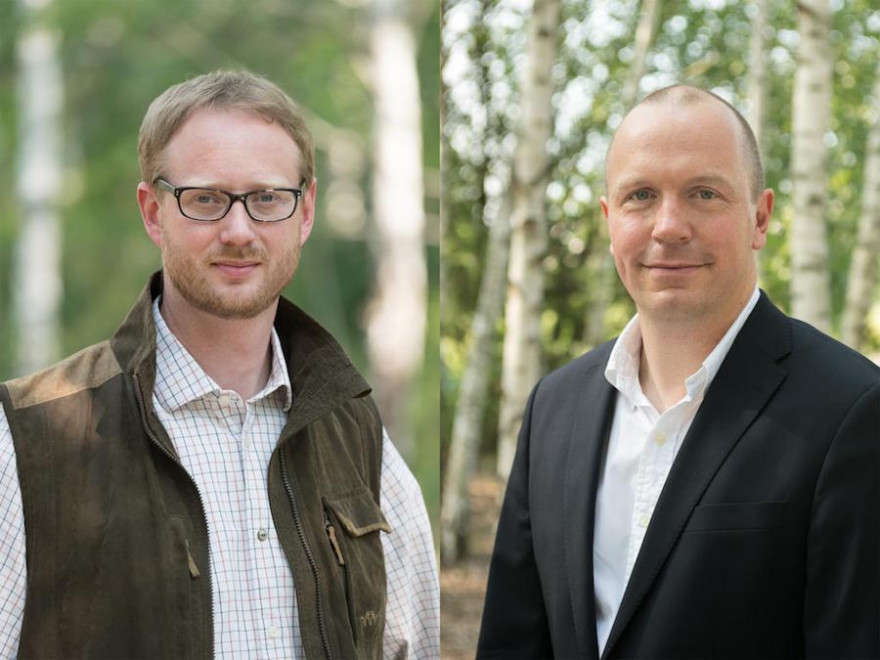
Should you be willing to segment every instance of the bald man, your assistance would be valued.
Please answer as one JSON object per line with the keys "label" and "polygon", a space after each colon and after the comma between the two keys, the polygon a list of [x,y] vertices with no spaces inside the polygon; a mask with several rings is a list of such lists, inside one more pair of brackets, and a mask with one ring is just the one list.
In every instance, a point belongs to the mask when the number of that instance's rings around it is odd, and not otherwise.
{"label": "bald man", "polygon": [[778,310],[757,287],[755,253],[764,246],[775,197],[765,183],[754,135],[738,111],[714,94],[684,85],[654,92],[628,113],[617,131],[606,159],[606,194],[601,200],[617,270],[638,311],[619,337],[541,379],[529,398],[497,532],[477,656],[481,658],[688,658],[880,657],[880,369],[862,356]]}

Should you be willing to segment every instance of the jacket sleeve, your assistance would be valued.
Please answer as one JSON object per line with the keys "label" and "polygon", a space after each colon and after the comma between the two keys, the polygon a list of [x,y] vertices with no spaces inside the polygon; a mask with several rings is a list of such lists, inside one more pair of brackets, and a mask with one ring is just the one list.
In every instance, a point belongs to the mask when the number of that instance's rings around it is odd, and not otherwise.
{"label": "jacket sleeve", "polygon": [[477,651],[477,658],[551,658],[553,654],[539,571],[535,558],[532,539],[529,496],[530,430],[533,404],[539,383],[530,394],[519,436],[518,445],[501,512],[489,574],[487,591]]}
{"label": "jacket sleeve", "polygon": [[880,658],[880,382],[861,396],[846,415],[827,453],[814,495],[808,539],[804,623],[805,657]]}

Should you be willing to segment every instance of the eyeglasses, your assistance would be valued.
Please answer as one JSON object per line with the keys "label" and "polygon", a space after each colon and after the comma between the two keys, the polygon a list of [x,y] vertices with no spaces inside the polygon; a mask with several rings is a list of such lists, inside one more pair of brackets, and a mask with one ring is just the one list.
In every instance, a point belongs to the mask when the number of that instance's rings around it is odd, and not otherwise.
{"label": "eyeglasses", "polygon": [[225,217],[235,202],[241,200],[248,214],[254,221],[267,223],[285,220],[295,213],[299,200],[303,194],[302,189],[288,188],[260,189],[240,194],[236,194],[217,189],[190,187],[176,187],[160,177],[153,182],[159,188],[171,193],[176,197],[180,212],[186,217],[193,220],[211,222],[218,221]]}

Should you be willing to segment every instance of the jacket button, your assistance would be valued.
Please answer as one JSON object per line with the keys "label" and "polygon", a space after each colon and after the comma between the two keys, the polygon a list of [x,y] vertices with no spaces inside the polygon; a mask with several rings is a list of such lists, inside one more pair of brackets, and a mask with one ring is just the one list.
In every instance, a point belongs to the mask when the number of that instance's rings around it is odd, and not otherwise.
{"label": "jacket button", "polygon": [[268,536],[267,532],[265,528],[260,528],[257,533],[257,537],[260,542],[265,542]]}

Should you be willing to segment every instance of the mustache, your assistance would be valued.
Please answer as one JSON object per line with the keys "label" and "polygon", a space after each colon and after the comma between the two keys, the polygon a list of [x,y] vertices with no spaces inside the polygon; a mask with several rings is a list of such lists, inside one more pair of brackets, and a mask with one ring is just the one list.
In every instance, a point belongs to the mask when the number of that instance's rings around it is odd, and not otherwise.
{"label": "mustache", "polygon": [[211,254],[207,257],[209,262],[230,260],[231,261],[257,261],[262,262],[266,260],[267,255],[265,251],[254,247],[226,247]]}

